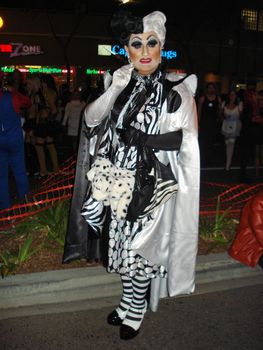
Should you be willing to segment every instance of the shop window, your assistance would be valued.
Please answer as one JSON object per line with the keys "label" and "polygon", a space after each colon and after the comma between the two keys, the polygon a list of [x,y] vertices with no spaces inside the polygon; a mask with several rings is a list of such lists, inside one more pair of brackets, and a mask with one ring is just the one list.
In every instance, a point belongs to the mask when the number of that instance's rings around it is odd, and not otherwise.
{"label": "shop window", "polygon": [[243,25],[244,29],[254,31],[258,30],[259,31],[263,31],[263,11],[259,11],[250,9],[243,9],[241,13],[241,17],[243,21]]}

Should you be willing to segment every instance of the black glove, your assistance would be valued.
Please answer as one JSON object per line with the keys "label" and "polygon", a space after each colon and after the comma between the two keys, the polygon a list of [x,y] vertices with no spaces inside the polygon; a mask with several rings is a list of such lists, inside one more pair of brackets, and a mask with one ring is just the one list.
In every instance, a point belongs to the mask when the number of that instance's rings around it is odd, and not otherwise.
{"label": "black glove", "polygon": [[145,141],[145,146],[149,147],[153,149],[164,150],[170,151],[175,150],[179,150],[182,142],[183,134],[181,128],[180,130],[163,134],[153,135],[146,135],[148,136],[146,140]]}
{"label": "black glove", "polygon": [[143,147],[148,137],[148,135],[137,129],[132,127],[127,128],[129,129],[117,129],[117,131],[119,135],[121,140],[126,146],[130,146]]}
{"label": "black glove", "polygon": [[183,135],[182,130],[180,130],[163,134],[159,134],[155,135],[147,134],[133,127],[129,127],[128,129],[117,129],[121,139],[126,146],[131,146],[142,147],[146,146],[152,149],[163,150],[179,150],[182,142]]}

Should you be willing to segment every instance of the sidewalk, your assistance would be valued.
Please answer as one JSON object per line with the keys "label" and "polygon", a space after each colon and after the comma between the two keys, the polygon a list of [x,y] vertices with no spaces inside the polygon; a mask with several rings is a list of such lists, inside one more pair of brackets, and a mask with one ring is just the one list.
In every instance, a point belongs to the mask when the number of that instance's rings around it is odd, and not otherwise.
{"label": "sidewalk", "polygon": [[[22,316],[52,313],[69,312],[87,309],[94,309],[117,304],[121,293],[121,286],[118,274],[110,274],[106,272],[104,267],[91,267],[87,268],[79,268],[10,276],[0,281],[0,319]],[[232,259],[225,253],[216,253],[218,254],[201,255],[197,257],[196,280],[196,288],[195,295],[209,292],[220,291],[251,285],[263,284],[263,271],[259,267],[253,268],[247,267]]]}

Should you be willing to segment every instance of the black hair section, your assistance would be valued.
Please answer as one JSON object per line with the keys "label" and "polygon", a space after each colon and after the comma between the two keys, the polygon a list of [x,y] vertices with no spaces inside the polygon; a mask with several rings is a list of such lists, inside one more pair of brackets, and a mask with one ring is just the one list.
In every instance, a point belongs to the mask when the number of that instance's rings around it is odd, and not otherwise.
{"label": "black hair section", "polygon": [[134,16],[131,12],[123,10],[119,11],[113,15],[110,24],[111,30],[113,34],[119,41],[122,45],[127,45],[131,34],[136,34],[143,33],[143,19],[139,17]]}

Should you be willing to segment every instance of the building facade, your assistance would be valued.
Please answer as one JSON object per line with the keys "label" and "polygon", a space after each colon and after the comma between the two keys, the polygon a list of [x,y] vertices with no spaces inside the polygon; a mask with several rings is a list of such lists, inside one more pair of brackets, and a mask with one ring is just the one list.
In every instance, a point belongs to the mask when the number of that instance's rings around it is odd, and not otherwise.
{"label": "building facade", "polygon": [[[200,87],[210,81],[215,81],[223,94],[232,86],[245,86],[253,83],[257,89],[262,89],[263,75],[263,15],[262,0],[254,1],[239,1],[235,0],[230,2],[222,1],[208,9],[199,2],[198,14],[196,7],[192,10],[175,16],[171,13],[167,13],[167,38],[163,52],[163,56],[168,60],[169,68],[177,71],[197,74]],[[26,11],[13,9],[0,9],[0,15],[5,23],[0,30],[0,64],[2,72],[7,72],[17,67],[26,73],[50,73],[57,77],[59,82],[65,82],[68,69],[71,73],[71,83],[75,86],[80,85],[87,75],[94,75],[102,73],[106,70],[113,70],[126,63],[125,51],[110,34],[109,23],[111,15],[105,14],[43,12],[39,10]]]}

